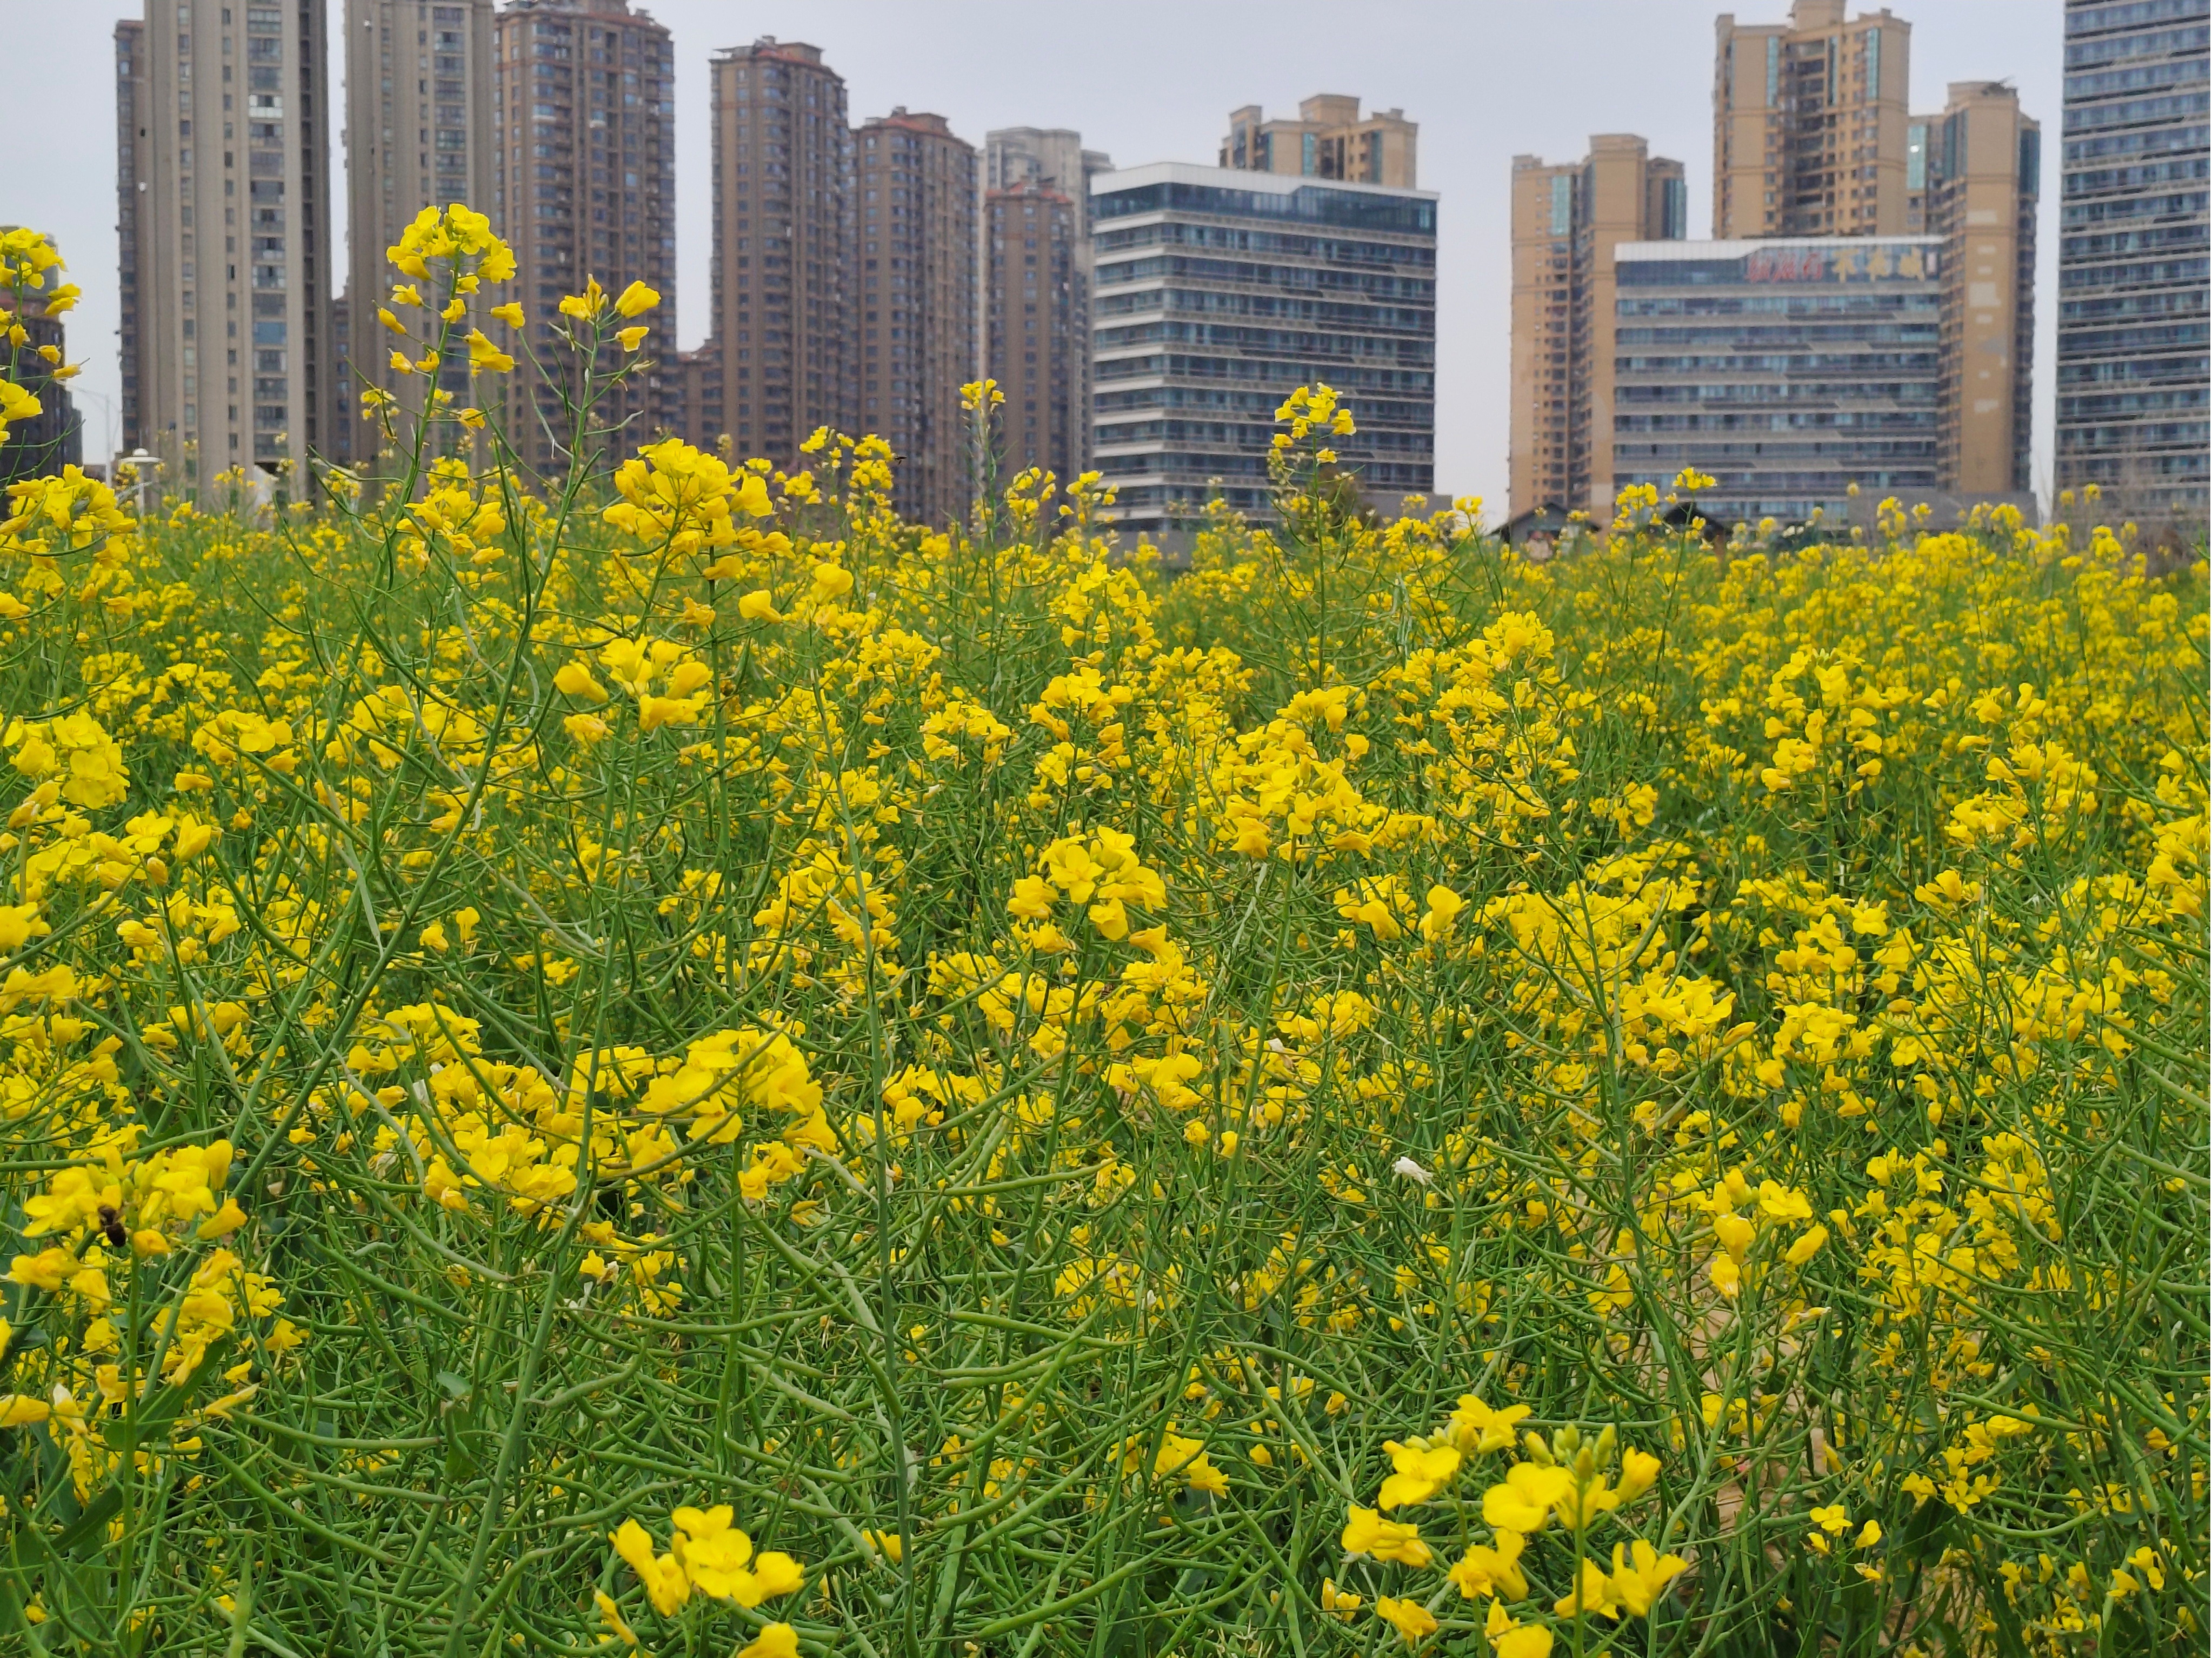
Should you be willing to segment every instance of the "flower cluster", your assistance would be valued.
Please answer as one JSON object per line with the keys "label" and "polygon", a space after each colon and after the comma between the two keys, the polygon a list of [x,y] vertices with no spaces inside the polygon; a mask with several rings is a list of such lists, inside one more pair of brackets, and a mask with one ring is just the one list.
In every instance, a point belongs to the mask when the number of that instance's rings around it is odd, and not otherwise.
{"label": "flower cluster", "polygon": [[[671,1516],[671,1546],[657,1554],[652,1536],[635,1520],[626,1520],[611,1536],[616,1554],[632,1568],[654,1610],[665,1618],[678,1613],[695,1595],[728,1602],[747,1610],[799,1592],[805,1584],[805,1569],[789,1555],[775,1551],[757,1552],[751,1536],[733,1524],[733,1508],[726,1504],[705,1509],[678,1507]],[[755,1658],[788,1658],[796,1649],[796,1633],[788,1624],[771,1623],[743,1651]],[[611,1623],[626,1629],[613,1603],[602,1594],[599,1603]]]}
{"label": "flower cluster", "polygon": [[[1610,1427],[1589,1442],[1571,1426],[1547,1438],[1532,1432],[1525,1436],[1525,1458],[1508,1465],[1481,1495],[1480,1515],[1491,1533],[1486,1541],[1470,1541],[1443,1576],[1462,1600],[1488,1600],[1482,1628],[1494,1651],[1511,1658],[1543,1658],[1553,1649],[1554,1630],[1519,1604],[1535,1594],[1528,1576],[1530,1544],[1554,1521],[1571,1540],[1562,1556],[1570,1586],[1550,1610],[1560,1620],[1649,1616],[1662,1592],[1689,1564],[1679,1555],[1661,1552],[1640,1535],[1613,1545],[1610,1572],[1592,1552],[1600,1521],[1634,1504],[1656,1484],[1660,1460],[1633,1449],[1620,1450]],[[1470,1458],[1515,1448],[1515,1425],[1528,1414],[1526,1406],[1496,1411],[1468,1394],[1444,1427],[1431,1436],[1385,1444],[1393,1471],[1383,1481],[1375,1509],[1353,1505],[1340,1540],[1347,1561],[1426,1570],[1438,1562],[1415,1521],[1385,1519],[1384,1514],[1430,1505],[1451,1492]],[[1426,1597],[1379,1595],[1374,1608],[1410,1644],[1419,1644],[1443,1626],[1435,1612],[1439,1591]],[[1330,1577],[1319,1594],[1322,1609],[1346,1619],[1358,1612],[1364,1600]]]}
{"label": "flower cluster", "polygon": [[[1206,508],[1181,574],[1099,518],[1100,485],[1030,471],[956,521],[907,522],[890,445],[820,430],[782,456],[607,430],[656,296],[584,276],[560,305],[492,304],[505,257],[479,216],[441,207],[399,238],[386,324],[410,368],[371,400],[389,450],[269,509],[179,464],[140,520],[81,474],[15,486],[0,523],[0,1420],[12,1426],[1,1603],[94,1646],[637,1649],[1092,1651],[1146,1634],[1321,1652],[1929,1649],[1948,1635],[2046,1657],[2201,1646],[2207,1611],[2205,1235],[2206,572],[2128,530],[1985,512],[1941,532],[1892,506],[1857,539],[1803,547],[1747,526],[1723,551],[1664,523],[1656,486],[1538,562],[1480,531],[1475,508],[1380,522],[1357,487],[1346,399],[1321,387],[1287,398],[1269,523]],[[516,461],[513,415],[559,407],[574,440],[565,477]],[[997,388],[980,382],[968,409],[988,461]],[[501,392],[455,410],[471,366]]]}

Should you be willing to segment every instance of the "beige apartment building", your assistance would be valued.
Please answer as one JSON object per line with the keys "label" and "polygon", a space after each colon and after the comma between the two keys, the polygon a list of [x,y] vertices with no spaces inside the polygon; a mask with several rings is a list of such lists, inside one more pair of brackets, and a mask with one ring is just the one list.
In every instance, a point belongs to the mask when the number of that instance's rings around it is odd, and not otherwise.
{"label": "beige apartment building", "polygon": [[814,46],[766,38],[719,53],[711,62],[713,146],[712,334],[718,342],[722,380],[718,432],[690,434],[699,443],[726,432],[741,456],[763,456],[786,468],[800,465],[799,446],[820,426],[851,431],[856,423],[853,309],[852,143],[845,85]]}
{"label": "beige apartment building", "polygon": [[1907,170],[1910,24],[1883,9],[1846,19],[1844,0],[1795,0],[1788,23],[1746,25],[1727,13],[1717,19],[1713,234],[1718,240],[1848,234],[1899,235],[1919,228],[1909,222]]}
{"label": "beige apartment building", "polygon": [[987,132],[982,150],[983,186],[986,190],[1013,189],[1030,181],[1042,182],[1074,199],[1086,196],[1089,179],[1113,169],[1111,158],[1103,152],[1084,149],[1079,131],[1022,127],[993,130]]}
{"label": "beige apartment building", "polygon": [[984,375],[996,381],[1005,401],[996,417],[1000,479],[1034,467],[1051,471],[1065,486],[1083,471],[1089,345],[1081,216],[1071,197],[1057,188],[1035,179],[986,191],[982,212],[984,256]]}
{"label": "beige apartment building", "polygon": [[[352,454],[349,440],[367,437],[359,422],[358,394],[372,385],[393,394],[409,409],[419,409],[425,383],[420,375],[396,374],[388,365],[395,338],[376,324],[376,312],[397,279],[386,252],[423,207],[463,203],[489,215],[495,210],[494,12],[491,0],[346,0],[344,13],[345,110],[343,132],[348,166],[349,273],[345,300],[349,356],[341,359],[331,423],[341,452]],[[440,369],[437,383],[465,405],[470,399],[466,352],[458,349]]]}
{"label": "beige apartment building", "polygon": [[1404,189],[1414,188],[1418,174],[1418,125],[1404,118],[1401,108],[1362,116],[1358,97],[1324,94],[1302,100],[1298,118],[1267,120],[1261,106],[1249,105],[1231,112],[1231,130],[1221,144],[1218,165],[1223,168],[1340,179]]}
{"label": "beige apartment building", "polygon": [[861,428],[890,441],[897,458],[896,502],[907,518],[941,525],[963,516],[972,495],[968,422],[961,406],[960,386],[971,377],[976,356],[977,151],[952,133],[943,116],[898,108],[854,130],[859,398]]}
{"label": "beige apartment building", "polygon": [[1511,198],[1510,493],[1515,513],[1541,505],[1599,510],[1611,501],[1610,411],[1613,402],[1615,312],[1614,250],[1622,243],[1680,239],[1686,232],[1686,185],[1682,162],[1649,155],[1646,140],[1632,135],[1599,135],[1580,162],[1549,165],[1529,155],[1515,158]]}
{"label": "beige apartment building", "polygon": [[143,18],[116,27],[125,442],[163,456],[167,486],[195,494],[219,472],[250,466],[269,472],[327,449],[332,393],[327,51],[323,7],[201,0],[147,0]]}
{"label": "beige apartment building", "polygon": [[1966,495],[2030,490],[2035,231],[2040,167],[2040,125],[2020,110],[2016,89],[1999,82],[1951,83],[1942,114],[1924,121],[1931,156],[1926,230],[1944,239],[1942,333],[1939,380],[1939,471],[1951,490]]}
{"label": "beige apartment building", "polygon": [[[594,276],[611,295],[639,280],[661,295],[659,308],[645,319],[654,332],[627,380],[593,410],[585,443],[602,457],[626,455],[670,425],[676,413],[673,377],[657,366],[675,355],[674,66],[668,30],[623,0],[513,0],[493,17],[493,222],[516,253],[518,273],[510,292],[529,315],[528,343],[549,371],[543,381],[521,359],[511,380],[508,429],[519,458],[546,476],[565,473],[574,426],[562,403],[581,390],[574,356],[554,340],[559,301]],[[349,331],[365,354],[374,327],[373,312],[358,295]]]}

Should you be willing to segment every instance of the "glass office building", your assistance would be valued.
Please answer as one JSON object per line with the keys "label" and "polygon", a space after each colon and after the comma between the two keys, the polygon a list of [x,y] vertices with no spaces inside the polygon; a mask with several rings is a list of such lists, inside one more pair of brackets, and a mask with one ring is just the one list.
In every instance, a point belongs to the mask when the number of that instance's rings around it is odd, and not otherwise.
{"label": "glass office building", "polygon": [[2203,519],[2209,472],[2208,373],[2208,154],[2212,154],[2212,123],[2208,121],[2208,0],[2067,0],[2056,429],[2056,482],[2063,489],[2095,483],[2114,495],[2119,509],[2146,519]]}
{"label": "glass office building", "polygon": [[1095,278],[1092,360],[1093,465],[1118,491],[1114,516],[1123,527],[1150,535],[1191,521],[1212,497],[1262,519],[1271,509],[1267,464],[1278,407],[1293,388],[1324,381],[1344,395],[1359,428],[1337,452],[1370,497],[1430,493],[1434,483],[1437,197],[1428,191],[1164,162],[1094,177],[1091,199]]}
{"label": "glass office building", "polygon": [[1881,493],[1924,495],[1939,487],[1939,382],[1944,242],[1941,237],[1851,237],[1749,241],[1623,243],[1616,251],[1615,386],[1611,436],[1614,485],[1650,483],[1664,490],[1686,466],[1711,473],[1718,486],[1698,504],[1722,519],[1802,521],[1817,507],[1833,517],[1847,509],[1849,485]]}

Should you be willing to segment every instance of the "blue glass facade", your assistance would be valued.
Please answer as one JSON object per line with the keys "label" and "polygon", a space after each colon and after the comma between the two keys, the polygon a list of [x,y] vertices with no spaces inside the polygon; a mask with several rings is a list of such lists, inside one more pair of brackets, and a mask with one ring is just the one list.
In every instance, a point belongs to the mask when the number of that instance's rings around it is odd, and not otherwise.
{"label": "blue glass facade", "polygon": [[1338,451],[1370,493],[1427,493],[1433,488],[1437,201],[1427,194],[1336,183],[1277,190],[1251,188],[1255,174],[1169,164],[1098,177],[1093,187],[1093,464],[1117,489],[1115,519],[1127,528],[1150,534],[1192,519],[1213,497],[1260,519],[1271,510],[1267,465],[1279,405],[1296,386],[1325,381],[1343,394],[1360,428]]}
{"label": "blue glass facade", "polygon": [[1940,238],[1849,238],[1755,242],[1626,244],[1618,250],[1612,452],[1614,484],[1651,483],[1663,490],[1685,467],[1696,466],[1717,480],[1699,504],[1727,520],[1803,520],[1817,507],[1833,515],[1847,508],[1849,484],[1883,493],[1932,491],[1938,484],[1943,245]]}
{"label": "blue glass facade", "polygon": [[2205,511],[2212,441],[2212,357],[2208,356],[2207,282],[2212,282],[2212,247],[2208,247],[2208,186],[2212,185],[2212,122],[2208,112],[2209,0],[2067,0],[2056,423],[2057,482],[2064,488],[2098,483],[2133,513],[2201,519]]}

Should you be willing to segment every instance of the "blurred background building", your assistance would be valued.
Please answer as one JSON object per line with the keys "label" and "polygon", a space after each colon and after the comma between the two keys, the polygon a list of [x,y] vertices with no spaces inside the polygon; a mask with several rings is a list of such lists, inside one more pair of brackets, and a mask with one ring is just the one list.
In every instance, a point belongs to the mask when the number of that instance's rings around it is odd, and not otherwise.
{"label": "blurred background building", "polygon": [[982,243],[979,253],[981,374],[998,380],[1006,400],[999,422],[1002,470],[1009,477],[1029,467],[1046,467],[1066,483],[1091,467],[1091,302],[1093,281],[1089,208],[1091,179],[1113,168],[1109,155],[1084,148],[1079,131],[1020,126],[987,132],[983,150]]}
{"label": "blurred background building", "polygon": [[1259,105],[1248,105],[1231,112],[1230,131],[1220,146],[1218,164],[1221,168],[1361,182],[1401,189],[1413,189],[1418,175],[1418,127],[1396,109],[1362,115],[1359,99],[1340,94],[1322,94],[1302,100],[1298,118],[1268,119]]}
{"label": "blurred background building", "polygon": [[[349,250],[343,350],[335,356],[330,459],[350,460],[357,437],[364,452],[374,430],[360,422],[359,392],[371,385],[391,393],[410,410],[419,409],[427,383],[422,375],[397,374],[388,364],[395,338],[374,322],[396,279],[386,254],[424,205],[466,203],[489,214],[501,204],[495,155],[495,51],[493,0],[346,0],[343,16],[344,118],[342,137],[347,161]],[[458,348],[438,369],[437,383],[465,405],[470,402],[466,350]],[[362,331],[359,357],[352,355],[354,306],[372,325]]]}
{"label": "blurred background building", "polygon": [[[0,288],[0,336],[21,325],[27,338],[18,346],[0,337],[0,361],[9,380],[39,400],[40,414],[28,419],[10,422],[0,443],[0,487],[27,478],[54,475],[68,465],[83,465],[82,418],[65,382],[53,379],[53,367],[40,353],[51,348],[64,363],[68,361],[63,318],[46,315],[41,302],[28,302],[19,311],[13,292]],[[42,289],[49,295],[64,285],[64,273],[58,264],[46,271]],[[0,232],[16,228],[0,224]],[[105,467],[105,456],[95,464]]]}
{"label": "blurred background building", "polygon": [[737,452],[797,467],[802,443],[820,426],[851,432],[856,425],[858,343],[852,331],[857,272],[854,266],[853,136],[848,124],[846,86],[814,46],[767,38],[720,52],[712,61],[714,167],[713,331],[720,363],[722,424],[717,432],[685,434],[702,443],[727,432]]}
{"label": "blurred background building", "polygon": [[1815,509],[1842,511],[1853,484],[1887,495],[1929,495],[1942,483],[1942,382],[1946,246],[1942,238],[1832,237],[1626,243],[1617,249],[1619,369],[1604,469],[1617,484],[1653,483],[1662,491],[1687,466],[1714,475],[1717,487],[1696,499],[1699,512],[1721,520],[1803,521]]}
{"label": "blurred background building", "polygon": [[1925,228],[1944,242],[1943,300],[1939,392],[1939,475],[1944,489],[1966,497],[2008,495],[2032,498],[2031,456],[2036,221],[2040,188],[2040,125],[2020,112],[2016,90],[2000,82],[1952,83],[1942,115],[1929,118]]}
{"label": "blurred background building", "polygon": [[[645,319],[655,331],[629,374],[592,413],[590,443],[602,453],[626,456],[671,423],[679,405],[673,371],[677,311],[673,54],[667,29],[623,0],[512,0],[494,16],[492,219],[518,260],[512,295],[529,316],[528,343],[551,373],[546,380],[522,366],[498,388],[512,396],[509,438],[523,461],[544,473],[565,471],[574,423],[562,405],[581,389],[569,354],[553,342],[559,301],[594,276],[611,295],[639,280],[661,295],[660,307]],[[368,301],[357,294],[349,327],[365,354],[386,349],[367,325]],[[432,52],[441,101],[452,77],[466,72],[465,55]],[[430,11],[451,13],[445,27],[462,21],[463,8],[434,3]],[[381,191],[382,180],[363,179],[359,188]]]}
{"label": "blurred background building", "polygon": [[1910,25],[1883,9],[1846,20],[1844,0],[1796,0],[1787,23],[1741,24],[1729,13],[1717,17],[1714,103],[1713,235],[1719,240],[1773,236],[1851,234],[1899,235],[1909,232],[1907,169]]}
{"label": "blurred background building", "polygon": [[971,496],[969,453],[959,388],[971,376],[976,355],[977,151],[954,134],[943,116],[899,109],[866,122],[854,131],[860,428],[885,438],[898,458],[895,499],[903,517],[940,525],[963,516]]}
{"label": "blurred background building", "polygon": [[1088,384],[1088,288],[1083,215],[1070,197],[1053,185],[1032,177],[1015,185],[988,190],[983,202],[983,376],[995,381],[1005,401],[994,416],[1000,477],[1009,479],[1032,467],[1048,470],[1066,483],[1087,466],[1085,388]]}
{"label": "blurred background building", "polygon": [[1686,234],[1686,183],[1682,162],[1649,155],[1645,140],[1628,134],[1593,137],[1589,154],[1579,162],[1549,166],[1533,155],[1515,157],[1511,213],[1510,392],[1514,413],[1510,489],[1512,502],[1589,503],[1595,478],[1609,486],[1611,458],[1599,447],[1602,429],[1591,411],[1612,407],[1614,368],[1615,250],[1622,242],[1677,240]]}

